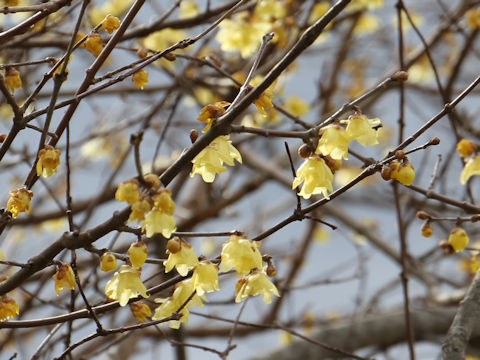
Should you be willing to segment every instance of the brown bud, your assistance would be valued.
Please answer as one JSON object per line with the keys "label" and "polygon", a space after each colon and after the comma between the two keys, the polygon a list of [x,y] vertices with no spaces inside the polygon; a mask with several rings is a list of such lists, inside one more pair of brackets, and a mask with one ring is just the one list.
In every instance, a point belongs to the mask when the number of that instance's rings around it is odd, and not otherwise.
{"label": "brown bud", "polygon": [[422,220],[426,220],[430,218],[430,216],[424,211],[418,211],[416,214],[417,217]]}
{"label": "brown bud", "polygon": [[141,48],[137,50],[137,56],[143,59],[144,58],[146,58],[148,54],[148,50],[144,48]]}
{"label": "brown bud", "polygon": [[435,145],[441,144],[440,143],[440,139],[437,137],[433,137],[435,138],[431,139],[430,144]]}
{"label": "brown bud", "polygon": [[190,132],[189,137],[190,135],[190,139],[193,145],[194,142],[195,143],[198,137],[198,135],[199,135],[197,130],[195,129],[191,129]]}
{"label": "brown bud", "polygon": [[174,254],[180,251],[181,249],[181,241],[178,237],[174,237],[168,241],[167,244],[167,249],[169,252]]}
{"label": "brown bud", "polygon": [[477,215],[473,215],[471,219],[472,222],[475,222],[480,221],[480,215],[476,214]]}
{"label": "brown bud", "polygon": [[274,265],[270,262],[267,267],[266,272],[269,277],[272,277],[276,275],[276,269]]}
{"label": "brown bud", "polygon": [[3,143],[5,140],[7,136],[6,134],[0,134],[0,143]]}
{"label": "brown bud", "polygon": [[403,82],[408,80],[408,73],[405,71],[397,71],[391,76],[392,80]]}
{"label": "brown bud", "polygon": [[455,251],[451,244],[446,240],[443,240],[439,242],[438,246],[443,250],[446,255],[449,255],[455,253]]}
{"label": "brown bud", "polygon": [[393,170],[391,166],[389,165],[383,165],[382,167],[381,174],[382,178],[386,181],[389,181],[391,178],[391,174]]}
{"label": "brown bud", "polygon": [[176,59],[176,55],[174,53],[170,52],[166,54],[165,53],[164,58],[170,61],[175,61]]}
{"label": "brown bud", "polygon": [[397,150],[395,153],[396,158],[399,160],[403,160],[405,158],[405,154],[403,150]]}
{"label": "brown bud", "polygon": [[312,151],[312,150],[309,145],[305,144],[304,144],[300,146],[298,150],[298,155],[303,158],[307,158],[311,155]]}

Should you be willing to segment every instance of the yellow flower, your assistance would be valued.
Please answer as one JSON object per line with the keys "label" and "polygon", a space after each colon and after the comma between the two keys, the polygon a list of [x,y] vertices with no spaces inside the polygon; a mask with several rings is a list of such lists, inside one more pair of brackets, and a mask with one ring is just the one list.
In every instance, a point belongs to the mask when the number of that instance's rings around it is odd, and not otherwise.
{"label": "yellow flower", "polygon": [[[167,299],[156,299],[156,302],[162,302],[161,305],[156,308],[154,315],[151,319],[155,320],[159,320],[170,316],[176,312],[189,298],[195,291],[191,279],[184,280],[177,284],[173,295]],[[188,316],[189,314],[188,307],[193,306],[197,306],[202,307],[203,305],[202,299],[199,295],[195,294],[182,309],[179,313],[183,315],[179,320],[172,320],[169,322],[169,326],[174,329],[178,329],[183,321],[186,325],[188,322]]]}
{"label": "yellow flower", "polygon": [[169,215],[173,215],[175,208],[175,204],[173,200],[171,198],[171,191],[168,189],[159,189],[153,198],[154,202],[154,206],[156,207],[165,213]]}
{"label": "yellow flower", "polygon": [[47,144],[43,149],[39,151],[38,156],[38,160],[36,166],[37,176],[43,175],[46,178],[57,172],[57,169],[60,164],[60,150],[53,147]]}
{"label": "yellow flower", "polygon": [[271,282],[264,271],[257,270],[249,275],[239,280],[236,285],[236,295],[235,302],[240,302],[247,298],[249,295],[253,296],[260,295],[265,303],[269,304],[271,303],[272,295],[280,296],[279,292],[275,285]]}
{"label": "yellow flower", "polygon": [[[163,265],[165,266],[165,272],[169,272],[175,267],[178,273],[183,276],[187,275],[189,270],[194,268],[199,264],[198,257],[195,252],[191,245],[179,238],[175,237],[168,242],[176,242],[180,245],[177,252],[168,251],[169,255],[167,261],[164,261]],[[170,245],[168,249],[173,249]]]}
{"label": "yellow flower", "polygon": [[140,190],[138,185],[138,181],[135,179],[130,179],[130,180],[120,183],[117,189],[115,194],[115,198],[120,201],[126,201],[130,204],[134,204],[139,200],[140,196]]}
{"label": "yellow flower", "polygon": [[465,184],[469,179],[472,176],[476,175],[480,175],[480,155],[476,155],[476,156],[468,160],[463,169],[460,176],[460,180],[461,184]]}
{"label": "yellow flower", "polygon": [[175,208],[175,204],[171,197],[171,192],[167,189],[159,189],[153,197],[153,208],[146,214],[142,224],[142,230],[146,230],[146,236],[150,237],[155,234],[161,233],[164,237],[169,238],[176,229],[175,221],[172,215],[173,215]]}
{"label": "yellow flower", "polygon": [[200,114],[197,120],[201,121],[207,124],[205,128],[201,131],[204,132],[208,131],[211,127],[214,121],[225,113],[225,108],[231,104],[225,101],[221,101],[213,104],[209,104],[201,109]]}
{"label": "yellow flower", "polygon": [[415,173],[413,165],[407,161],[399,163],[396,159],[389,164],[392,170],[390,176],[391,178],[396,180],[403,184],[408,186],[414,181],[415,177]]}
{"label": "yellow flower", "polygon": [[242,58],[246,58],[253,54],[259,47],[262,41],[263,35],[270,31],[272,26],[270,23],[261,21],[254,21],[250,22],[248,18],[248,12],[241,12],[232,19],[224,19],[219,25],[219,31],[216,37],[217,41],[221,44],[221,49],[224,51],[231,52],[240,51]]}
{"label": "yellow flower", "polygon": [[153,207],[151,211],[146,214],[142,224],[142,231],[145,231],[146,237],[151,237],[156,234],[162,234],[165,238],[169,238],[176,229],[175,219],[170,215],[164,212],[157,207]]}
{"label": "yellow flower", "polygon": [[480,8],[475,8],[471,9],[465,13],[465,16],[467,20],[467,26],[474,30],[480,28]]}
{"label": "yellow flower", "polygon": [[302,190],[297,194],[306,199],[310,198],[312,194],[322,194],[327,199],[329,199],[328,191],[332,192],[333,190],[332,184],[333,178],[333,174],[332,172],[323,159],[317,156],[312,156],[307,159],[304,162],[297,171],[296,176],[292,184],[292,189],[296,188],[303,182]]}
{"label": "yellow flower", "polygon": [[129,304],[131,310],[136,319],[142,323],[146,321],[148,316],[149,317],[150,317],[152,312],[150,308],[147,304],[142,301],[137,301]]}
{"label": "yellow flower", "polygon": [[354,0],[348,5],[348,9],[352,11],[369,10],[375,9],[375,8],[379,7],[383,7],[384,3],[384,0]]}
{"label": "yellow flower", "polygon": [[96,56],[97,56],[101,53],[103,46],[102,40],[99,34],[95,32],[91,32],[88,36],[85,42],[85,48],[91,53]]}
{"label": "yellow flower", "polygon": [[119,301],[120,306],[124,306],[128,303],[129,299],[134,298],[140,295],[145,298],[147,298],[146,288],[141,279],[141,271],[134,267],[127,265],[122,265],[117,273],[116,272],[111,280],[106,284],[105,291],[106,296],[110,299]]}
{"label": "yellow flower", "polygon": [[166,28],[152,33],[143,39],[143,46],[148,49],[155,51],[162,51],[175,44],[183,40],[187,37],[185,31],[168,28]]}
{"label": "yellow flower", "polygon": [[192,0],[183,0],[180,5],[179,16],[180,19],[182,19],[196,16],[198,13],[198,8],[196,2]]}
{"label": "yellow flower", "polygon": [[202,176],[204,182],[211,183],[214,181],[216,174],[220,173],[226,170],[224,163],[230,166],[234,166],[234,159],[241,163],[242,163],[242,158],[238,150],[232,145],[228,135],[220,136],[215,139],[192,160],[193,166],[190,176],[193,177],[195,173]]}
{"label": "yellow flower", "polygon": [[359,18],[354,31],[357,34],[361,34],[372,33],[378,30],[380,26],[380,21],[379,17],[376,16],[368,13],[363,13]]}
{"label": "yellow flower", "polygon": [[147,256],[148,251],[145,243],[141,241],[137,241],[133,243],[132,243],[128,250],[130,261],[133,266],[137,268],[139,268],[145,263]]}
{"label": "yellow flower", "polygon": [[24,187],[13,190],[9,192],[10,197],[7,203],[7,210],[12,213],[12,217],[16,218],[20,212],[25,212],[30,213],[31,207],[31,199],[33,196],[33,192],[28,190]]}
{"label": "yellow flower", "polygon": [[100,261],[100,266],[103,271],[109,271],[113,270],[117,267],[117,263],[116,258],[111,252],[106,252],[102,254]]}
{"label": "yellow flower", "polygon": [[222,272],[226,272],[233,268],[240,274],[247,275],[252,269],[261,269],[263,265],[262,257],[257,247],[257,243],[241,237],[240,236],[232,235],[229,240],[222,245],[221,260],[220,268]]}
{"label": "yellow flower", "polygon": [[458,142],[456,147],[457,151],[462,158],[466,157],[474,153],[477,149],[477,147],[475,143],[465,138],[463,138]]}
{"label": "yellow flower", "polygon": [[13,68],[9,68],[6,71],[4,78],[5,83],[8,88],[14,93],[16,88],[22,88],[22,81],[19,72]]}
{"label": "yellow flower", "polygon": [[144,89],[144,87],[148,82],[148,73],[147,71],[142,69],[142,70],[137,71],[133,74],[132,78],[132,82],[134,83],[136,87],[142,90]]}
{"label": "yellow flower", "polygon": [[110,0],[105,2],[100,6],[93,6],[90,10],[89,17],[91,21],[94,25],[101,23],[104,18],[109,14],[116,16],[118,16],[125,12],[134,2],[134,0]]}
{"label": "yellow flower", "polygon": [[310,107],[304,100],[300,98],[295,96],[291,96],[286,99],[285,104],[285,109],[292,114],[296,116],[302,116],[309,112],[310,108]]}
{"label": "yellow flower", "polygon": [[272,99],[274,98],[274,94],[273,91],[268,88],[257,98],[253,102],[257,108],[257,109],[263,116],[267,116],[267,111],[266,113],[265,109],[269,109],[273,107]]}
{"label": "yellow flower", "polygon": [[117,29],[120,27],[121,22],[119,18],[110,14],[105,17],[105,18],[102,22],[102,27],[110,34],[111,34]]}
{"label": "yellow flower", "polygon": [[74,290],[76,284],[75,280],[75,276],[70,264],[66,263],[62,263],[58,268],[56,273],[52,277],[55,281],[55,290],[59,296],[60,291],[65,288],[70,290]]}
{"label": "yellow flower", "polygon": [[0,321],[6,320],[10,318],[16,318],[16,317],[19,313],[19,307],[17,303],[16,303],[14,299],[6,295],[5,295],[0,298]]}
{"label": "yellow flower", "polygon": [[338,125],[329,125],[323,128],[323,133],[321,138],[318,143],[317,148],[315,152],[326,156],[328,155],[335,160],[348,159],[348,145],[350,141],[350,137],[347,135],[346,130],[342,127]]}
{"label": "yellow flower", "polygon": [[195,268],[192,277],[192,282],[195,289],[198,295],[202,295],[207,292],[219,291],[218,271],[218,267],[214,264],[206,260],[201,260]]}
{"label": "yellow flower", "polygon": [[377,126],[376,125],[381,123],[378,118],[372,119],[368,119],[365,115],[358,113],[354,114],[349,116],[347,122],[348,124],[346,128],[347,135],[353,140],[357,140],[357,141],[364,146],[369,145],[374,145],[378,144],[377,135],[377,131],[371,125]]}
{"label": "yellow flower", "polygon": [[468,244],[470,240],[465,230],[459,227],[455,227],[451,232],[449,236],[448,241],[455,251],[456,252],[463,251],[461,250],[465,249]]}
{"label": "yellow flower", "polygon": [[320,1],[314,5],[311,11],[309,18],[309,24],[313,23],[325,15],[325,13],[329,10],[330,6],[329,2],[327,1]]}
{"label": "yellow flower", "polygon": [[284,4],[277,0],[262,0],[258,2],[254,12],[255,20],[270,21],[283,18],[287,15],[287,11]]}
{"label": "yellow flower", "polygon": [[143,221],[145,217],[145,214],[151,210],[152,209],[152,205],[148,197],[146,196],[140,196],[140,197],[137,201],[132,204],[131,205],[131,213],[128,220],[131,222],[136,221]]}

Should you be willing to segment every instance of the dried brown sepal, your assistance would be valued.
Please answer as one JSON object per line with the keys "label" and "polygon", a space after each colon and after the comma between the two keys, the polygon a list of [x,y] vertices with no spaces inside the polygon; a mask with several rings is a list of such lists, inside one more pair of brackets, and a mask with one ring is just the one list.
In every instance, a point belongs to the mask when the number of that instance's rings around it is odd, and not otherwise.
{"label": "dried brown sepal", "polygon": [[7,136],[6,134],[0,134],[0,143],[3,143],[5,140]]}

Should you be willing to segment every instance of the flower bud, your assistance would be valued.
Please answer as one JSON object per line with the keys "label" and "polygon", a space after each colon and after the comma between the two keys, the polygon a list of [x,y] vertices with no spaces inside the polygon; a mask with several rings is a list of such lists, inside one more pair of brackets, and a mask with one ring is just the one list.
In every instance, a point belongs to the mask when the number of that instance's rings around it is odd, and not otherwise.
{"label": "flower bud", "polygon": [[405,152],[402,150],[397,150],[395,153],[395,157],[399,160],[403,160],[405,157]]}
{"label": "flower bud", "polygon": [[435,145],[441,144],[440,143],[440,139],[437,137],[433,137],[435,138],[431,139],[430,144]]}
{"label": "flower bud", "polygon": [[404,71],[396,71],[391,77],[393,80],[403,82],[408,80],[408,72]]}
{"label": "flower bud", "polygon": [[458,252],[464,250],[467,246],[470,240],[465,230],[459,227],[455,227],[451,232],[449,236],[448,241],[455,251],[456,252]]}
{"label": "flower bud", "polygon": [[174,254],[180,251],[181,249],[181,242],[180,238],[176,237],[174,237],[168,241],[167,244],[167,249],[170,253]]}
{"label": "flower bud", "polygon": [[421,230],[421,232],[424,237],[430,237],[432,236],[434,232],[433,228],[430,223],[431,222],[427,221],[422,225]]}
{"label": "flower bud", "polygon": [[144,58],[146,58],[148,54],[148,50],[144,48],[141,48],[137,50],[137,56],[143,59]]}
{"label": "flower bud", "polygon": [[418,211],[416,214],[417,217],[422,220],[427,220],[431,217],[424,211]]}
{"label": "flower bud", "polygon": [[392,168],[390,165],[383,165],[381,170],[381,174],[382,178],[386,181],[389,181],[391,178],[391,174],[393,169]]}
{"label": "flower bud", "polygon": [[189,134],[191,142],[193,143],[191,144],[195,143],[198,137],[198,135],[199,135],[197,130],[193,129],[191,131],[190,129],[190,134]]}
{"label": "flower bud", "polygon": [[304,144],[300,146],[298,150],[298,155],[302,158],[307,158],[312,154],[312,150],[309,145],[305,144]]}
{"label": "flower bud", "polygon": [[147,256],[147,251],[148,253],[147,247],[145,243],[141,241],[137,241],[137,242],[132,243],[128,251],[130,259],[130,261],[134,267],[139,268],[145,263]]}
{"label": "flower bud", "polygon": [[117,265],[116,257],[110,252],[106,252],[104,253],[103,253],[100,259],[100,267],[102,271],[111,271],[115,269],[116,269]]}
{"label": "flower bud", "polygon": [[267,267],[266,272],[269,277],[272,277],[276,275],[276,268],[272,262],[269,262],[269,263]]}

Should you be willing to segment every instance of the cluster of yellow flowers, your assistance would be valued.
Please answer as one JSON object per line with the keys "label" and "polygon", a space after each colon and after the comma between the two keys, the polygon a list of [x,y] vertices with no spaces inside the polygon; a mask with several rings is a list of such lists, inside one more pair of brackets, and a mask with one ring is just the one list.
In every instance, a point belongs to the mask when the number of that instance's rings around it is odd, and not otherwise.
{"label": "cluster of yellow flowers", "polygon": [[[165,271],[169,272],[175,267],[180,275],[187,276],[188,272],[194,270],[191,279],[184,280],[177,284],[172,296],[166,299],[155,299],[160,304],[157,308],[152,319],[157,320],[168,317],[178,312],[183,316],[178,320],[170,320],[169,326],[176,329],[183,323],[187,323],[189,312],[188,308],[192,306],[203,306],[203,302],[207,300],[204,294],[219,290],[218,274],[218,266],[207,260],[199,260],[191,245],[177,237],[170,239],[167,245],[169,256],[164,263]],[[271,302],[272,295],[279,296],[278,290],[268,277],[263,267],[262,257],[255,242],[238,236],[232,236],[222,246],[220,270],[226,272],[234,268],[241,277],[236,286],[236,302],[240,302],[249,296],[261,295],[266,304]]]}
{"label": "cluster of yellow flowers", "polygon": [[156,234],[161,234],[168,239],[176,228],[175,222],[173,215],[175,208],[175,204],[171,198],[171,192],[167,189],[160,189],[160,181],[157,175],[153,174],[148,174],[144,176],[146,189],[148,193],[141,193],[138,180],[132,179],[121,183],[118,187],[115,196],[116,200],[128,202],[131,206],[131,213],[128,221],[142,221],[142,229],[148,238]]}
{"label": "cluster of yellow flowers", "polygon": [[476,175],[480,175],[480,156],[478,153],[478,146],[473,142],[469,140],[464,138],[458,142],[457,147],[457,151],[461,157],[465,160],[465,165],[460,175],[460,180],[461,184],[466,184],[470,177]]}
{"label": "cluster of yellow flowers", "polygon": [[[342,159],[348,159],[348,146],[351,140],[355,140],[364,146],[378,144],[377,133],[376,128],[380,126],[381,122],[379,118],[369,119],[364,115],[359,113],[355,113],[346,120],[341,120],[340,124],[334,124],[326,126],[320,130],[321,136],[315,151],[315,155],[310,156],[306,155],[306,159],[297,171],[296,176],[292,184],[292,189],[296,188],[303,183],[301,190],[298,195],[308,200],[314,194],[322,194],[325,198],[329,199],[328,191],[332,192],[333,173],[331,167],[335,170],[338,166]],[[334,160],[328,163],[324,159]],[[341,124],[346,124],[346,128],[340,125]]]}
{"label": "cluster of yellow flowers", "polygon": [[[96,57],[102,52],[103,48],[103,42],[101,37],[98,32],[92,31],[87,37],[84,45],[86,49]],[[100,22],[101,26],[110,34],[120,27],[121,22],[119,18],[110,14],[107,14],[104,19]]]}

